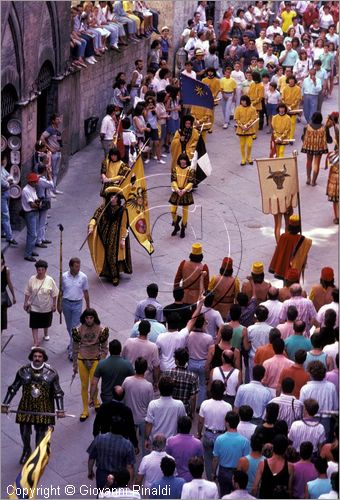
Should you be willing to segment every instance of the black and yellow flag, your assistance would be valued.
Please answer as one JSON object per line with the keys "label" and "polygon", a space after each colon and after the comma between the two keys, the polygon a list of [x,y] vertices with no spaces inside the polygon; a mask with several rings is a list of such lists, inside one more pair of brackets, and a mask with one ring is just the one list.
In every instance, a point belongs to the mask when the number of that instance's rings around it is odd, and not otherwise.
{"label": "black and yellow flag", "polygon": [[50,455],[50,446],[51,434],[54,429],[50,427],[45,436],[24,465],[21,471],[18,475],[11,491],[8,497],[10,499],[27,499],[36,497],[38,484],[48,463]]}
{"label": "black and yellow flag", "polygon": [[153,243],[151,235],[151,230],[149,213],[147,189],[143,162],[141,156],[139,156],[132,168],[131,171],[120,185],[120,189],[123,191],[123,195],[126,201],[126,207],[128,212],[130,229],[141,246],[151,255],[154,251]]}

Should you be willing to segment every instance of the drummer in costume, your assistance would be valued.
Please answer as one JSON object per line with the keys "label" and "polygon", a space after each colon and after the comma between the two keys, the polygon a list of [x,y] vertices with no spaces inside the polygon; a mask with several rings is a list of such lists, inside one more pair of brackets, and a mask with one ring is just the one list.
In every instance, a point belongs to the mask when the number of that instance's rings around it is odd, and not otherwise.
{"label": "drummer in costume", "polygon": [[194,126],[199,132],[201,134],[204,141],[206,140],[206,135],[207,131],[211,130],[212,123],[213,117],[213,110],[199,106],[191,105],[191,115],[195,118]]}
{"label": "drummer in costume", "polygon": [[182,286],[184,290],[184,294],[183,303],[188,304],[193,304],[197,302],[202,293],[202,277],[203,279],[203,289],[207,290],[209,283],[209,270],[207,264],[202,264],[203,256],[203,251],[201,243],[194,243],[188,260],[183,260],[178,267],[174,281],[174,289]]}
{"label": "drummer in costume", "polygon": [[256,126],[254,123],[258,118],[256,109],[251,105],[251,99],[247,96],[242,96],[240,100],[240,105],[235,109],[234,118],[235,122],[237,126],[236,133],[239,137],[240,142],[241,158],[241,166],[245,166],[247,161],[251,165],[254,163],[251,157],[251,153],[253,140],[253,136],[256,132]]}
{"label": "drummer in costume", "polygon": [[[187,225],[188,217],[188,207],[194,203],[192,192],[193,185],[195,178],[195,171],[190,168],[190,160],[186,154],[181,154],[178,158],[176,167],[171,171],[171,182],[172,194],[169,200],[171,205],[170,210],[172,216],[174,229],[171,235],[175,236],[179,230],[181,239],[185,237],[185,229]],[[178,206],[182,206],[182,217],[176,214]],[[182,224],[180,229],[180,223],[182,218]]]}
{"label": "drummer in costume", "polygon": [[255,108],[257,112],[259,117],[259,121],[255,127],[255,132],[252,139],[256,139],[256,133],[260,128],[262,131],[263,123],[263,102],[265,95],[263,83],[262,83],[260,74],[257,72],[252,72],[252,81],[249,87],[248,95],[251,101],[251,105]]}
{"label": "drummer in costume", "polygon": [[117,148],[111,148],[107,157],[102,163],[101,172],[101,180],[103,185],[101,191],[100,195],[103,196],[105,191],[108,186],[119,185],[124,178],[129,172],[129,167],[121,159],[121,154]]}
{"label": "drummer in costume", "polygon": [[[207,77],[203,78],[202,83],[203,83],[209,87],[212,93],[214,100],[214,106],[218,106],[218,95],[220,92],[220,80],[217,76],[215,68],[211,67],[210,66],[207,70]],[[208,128],[208,133],[212,133],[213,131],[214,117],[215,119],[214,113],[214,109],[208,111],[212,112],[211,113],[211,120],[210,118],[211,125],[209,129]]]}
{"label": "drummer in costume", "polygon": [[95,212],[88,226],[88,242],[93,263],[97,274],[102,277],[105,277],[111,280],[114,286],[119,285],[119,273],[123,272],[128,274],[132,274],[132,268],[129,237],[128,232],[129,223],[127,210],[123,205],[124,196],[122,191],[119,187],[111,186],[105,189],[104,193],[105,197],[105,201]]}
{"label": "drummer in costume", "polygon": [[[83,405],[83,410],[80,419],[81,423],[89,417],[89,389],[96,368],[100,359],[105,359],[108,352],[108,345],[109,329],[106,327],[101,327],[97,312],[93,309],[88,308],[82,314],[80,318],[80,325],[72,329],[73,349],[73,371],[75,375],[79,371],[81,385],[81,393]],[[94,398],[94,405],[95,409],[100,408],[100,403],[98,399],[98,392],[96,391]]]}
{"label": "drummer in costume", "polygon": [[185,115],[182,122],[183,124],[181,129],[176,132],[172,141],[171,146],[172,164],[171,166],[172,170],[176,167],[178,158],[180,154],[184,153],[188,156],[190,161],[192,161],[200,134],[193,126],[195,120],[193,116],[189,115]]}
{"label": "drummer in costume", "polygon": [[230,308],[240,290],[240,283],[239,279],[232,276],[233,272],[233,260],[229,257],[225,257],[222,262],[219,276],[213,276],[210,280],[208,290],[214,294],[214,301],[212,306],[215,310],[219,311],[224,321],[226,321]]}
{"label": "drummer in costume", "polygon": [[330,127],[334,127],[334,135],[335,144],[334,151],[328,154],[326,160],[326,168],[329,168],[329,174],[327,184],[327,188],[326,193],[329,201],[333,203],[334,216],[333,223],[335,224],[339,224],[339,129],[338,125],[339,119],[339,112],[332,112],[328,117],[326,124],[326,132],[330,139],[331,139],[329,131]]}
{"label": "drummer in costume", "polygon": [[293,140],[295,131],[297,115],[296,113],[290,113],[292,111],[298,110],[301,102],[302,97],[301,88],[297,83],[296,76],[292,75],[287,78],[289,84],[285,86],[282,91],[282,102],[287,105],[288,109],[288,113],[290,114],[291,126],[289,138]]}
{"label": "drummer in costume", "polygon": [[291,120],[289,115],[287,114],[288,110],[286,104],[280,103],[277,108],[277,114],[273,116],[272,120],[271,155],[273,158],[275,150],[276,158],[280,158],[284,157],[285,144],[289,141],[289,139],[291,128]]}
{"label": "drummer in costume", "polygon": [[8,413],[10,403],[22,385],[22,397],[19,404],[16,419],[16,423],[20,424],[20,431],[23,444],[23,452],[20,461],[21,465],[25,463],[31,454],[31,441],[32,425],[34,425],[36,436],[36,445],[37,447],[45,435],[49,426],[55,425],[55,417],[49,414],[54,414],[55,410],[55,402],[57,407],[56,418],[62,418],[66,415],[64,413],[63,398],[64,394],[60,386],[58,373],[51,366],[47,364],[48,357],[44,349],[39,347],[33,347],[28,357],[30,363],[20,368],[17,373],[13,384],[9,387],[5,398],[1,408],[1,413]]}

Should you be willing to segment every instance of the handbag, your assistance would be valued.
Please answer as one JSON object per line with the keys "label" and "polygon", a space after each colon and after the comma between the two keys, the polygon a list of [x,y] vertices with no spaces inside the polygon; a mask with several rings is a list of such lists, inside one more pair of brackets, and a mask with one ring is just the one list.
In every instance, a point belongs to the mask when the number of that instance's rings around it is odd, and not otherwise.
{"label": "handbag", "polygon": [[40,206],[39,210],[41,211],[50,209],[51,207],[51,200],[47,198],[41,198],[40,201]]}
{"label": "handbag", "polygon": [[27,303],[26,311],[29,315],[31,311],[31,307],[34,300],[38,294],[43,285],[46,278],[44,278],[44,279],[40,285],[38,289],[31,299],[27,302]]}
{"label": "handbag", "polygon": [[8,308],[12,306],[13,305],[8,293],[6,289],[5,291],[1,292],[1,306],[7,307]]}

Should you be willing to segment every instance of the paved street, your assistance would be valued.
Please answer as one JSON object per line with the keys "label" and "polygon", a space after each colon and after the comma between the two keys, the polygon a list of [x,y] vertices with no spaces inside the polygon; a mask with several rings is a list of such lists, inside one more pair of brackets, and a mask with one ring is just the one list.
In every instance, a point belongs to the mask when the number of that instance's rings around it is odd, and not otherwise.
{"label": "paved street", "polygon": [[[133,323],[133,316],[137,301],[145,297],[145,286],[151,282],[157,282],[160,289],[159,300],[164,305],[172,301],[172,283],[179,262],[189,254],[192,242],[198,241],[202,243],[206,262],[211,273],[217,273],[224,256],[229,255],[234,259],[234,268],[241,280],[245,279],[254,260],[262,260],[267,268],[275,246],[272,216],[262,214],[260,193],[256,165],[240,167],[239,143],[232,126],[222,131],[222,114],[218,107],[214,133],[207,138],[207,147],[213,167],[213,173],[194,194],[196,204],[189,216],[189,226],[185,240],[171,237],[171,221],[168,202],[170,191],[169,160],[167,165],[159,165],[153,161],[146,166],[155,252],[150,258],[132,237],[133,276],[122,278],[119,287],[115,288],[95,275],[87,246],[79,253],[79,248],[86,235],[87,223],[99,203],[101,150],[98,139],[71,158],[69,171],[59,187],[65,193],[52,202],[51,216],[48,220],[48,238],[54,241],[48,248],[40,250],[40,257],[49,262],[48,274],[59,280],[59,222],[64,226],[63,269],[67,271],[67,264],[70,257],[79,255],[82,261],[82,270],[89,276],[91,304],[98,312],[102,324],[110,327],[110,340],[117,337],[123,342],[128,336]],[[46,346],[52,365],[58,370],[65,395],[65,406],[68,413],[75,414],[76,418],[65,418],[57,423],[52,439],[52,456],[42,480],[42,486],[60,486],[60,498],[65,497],[64,486],[70,484],[75,486],[74,498],[95,498],[93,494],[82,495],[79,490],[80,485],[96,485],[87,479],[87,458],[86,449],[91,440],[93,416],[83,423],[78,422],[81,406],[79,377],[70,387],[72,367],[66,356],[68,339],[64,323],[59,325],[59,318],[56,314],[50,333],[51,340]],[[333,266],[338,278],[337,249],[338,226],[333,225],[332,204],[328,202],[325,194],[328,172],[323,170],[323,159],[317,187],[305,186],[305,156],[300,152],[298,157],[302,210],[302,225],[304,234],[313,240],[303,285],[309,290],[311,285],[318,282],[320,270],[323,266]],[[17,368],[27,362],[27,355],[33,342],[27,316],[22,307],[24,286],[35,270],[34,265],[22,260],[26,230],[14,236],[20,242],[19,247],[6,249],[6,262],[11,270],[18,303],[9,310],[9,330],[2,335],[2,345],[13,335],[2,355],[2,396],[14,378]],[[19,470],[18,460],[21,454],[21,441],[15,417],[2,417],[2,497],[6,497],[6,487],[13,482]],[[268,157],[270,137],[264,129],[254,143],[253,158]],[[323,116],[337,108],[336,97],[326,101],[323,108]],[[302,125],[298,124],[294,149],[301,150]],[[286,147],[286,156],[292,151],[293,147]],[[14,407],[19,401],[18,395],[13,402]]]}

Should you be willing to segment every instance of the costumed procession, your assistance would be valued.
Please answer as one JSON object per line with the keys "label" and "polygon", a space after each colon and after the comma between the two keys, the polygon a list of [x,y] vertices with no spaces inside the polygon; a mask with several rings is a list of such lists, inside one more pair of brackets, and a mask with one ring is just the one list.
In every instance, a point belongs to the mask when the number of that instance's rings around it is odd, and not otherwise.
{"label": "costumed procession", "polygon": [[[331,1],[213,2],[186,0],[182,2],[102,1],[88,2],[39,2],[43,23],[63,23],[65,33],[50,35],[60,46],[54,63],[45,62],[28,94],[35,110],[26,115],[26,102],[8,79],[14,78],[11,71],[3,72],[2,199],[2,289],[1,318],[3,370],[2,429],[4,452],[2,496],[8,498],[40,498],[49,483],[76,498],[169,498],[174,499],[339,498],[339,353],[338,227],[339,223],[339,114],[337,106],[339,79],[339,5]],[[29,64],[27,50],[15,36],[17,60]],[[16,6],[7,1],[5,24],[12,28]],[[62,75],[61,52],[70,52]],[[36,131],[30,155],[25,149]],[[7,56],[6,41],[2,47],[4,61]],[[32,4],[32,17],[39,12]],[[49,57],[49,49],[39,51]]]}

